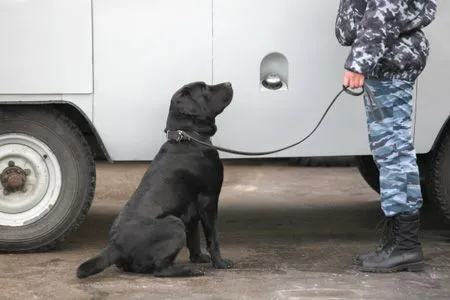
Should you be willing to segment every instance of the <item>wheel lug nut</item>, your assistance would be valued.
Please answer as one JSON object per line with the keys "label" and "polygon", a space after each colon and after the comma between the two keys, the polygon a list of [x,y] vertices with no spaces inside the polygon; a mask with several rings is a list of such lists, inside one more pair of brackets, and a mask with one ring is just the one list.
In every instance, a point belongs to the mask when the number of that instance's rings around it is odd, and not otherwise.
{"label": "wheel lug nut", "polygon": [[9,167],[11,167],[15,166],[15,162],[13,161],[9,161],[8,164]]}

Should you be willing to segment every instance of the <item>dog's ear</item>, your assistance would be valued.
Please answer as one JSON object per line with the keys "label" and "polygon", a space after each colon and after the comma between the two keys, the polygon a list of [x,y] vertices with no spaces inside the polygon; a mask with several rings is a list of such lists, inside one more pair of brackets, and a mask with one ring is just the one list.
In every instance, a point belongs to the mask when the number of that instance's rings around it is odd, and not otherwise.
{"label": "dog's ear", "polygon": [[177,92],[172,99],[171,104],[170,110],[173,112],[179,113],[187,115],[196,116],[200,114],[202,110],[198,102],[194,99],[194,95],[192,95],[192,91],[188,88],[184,88]]}

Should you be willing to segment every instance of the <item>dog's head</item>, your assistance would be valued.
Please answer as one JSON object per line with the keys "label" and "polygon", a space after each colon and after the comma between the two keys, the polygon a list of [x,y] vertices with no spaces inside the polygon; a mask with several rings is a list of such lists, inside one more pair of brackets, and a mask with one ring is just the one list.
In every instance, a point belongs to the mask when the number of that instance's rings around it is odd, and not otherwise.
{"label": "dog's head", "polygon": [[185,85],[175,92],[171,100],[167,122],[166,130],[192,130],[203,134],[212,135],[216,132],[215,117],[221,113],[231,103],[233,96],[233,90],[231,84],[227,82],[214,85],[209,85],[203,82],[193,82]]}

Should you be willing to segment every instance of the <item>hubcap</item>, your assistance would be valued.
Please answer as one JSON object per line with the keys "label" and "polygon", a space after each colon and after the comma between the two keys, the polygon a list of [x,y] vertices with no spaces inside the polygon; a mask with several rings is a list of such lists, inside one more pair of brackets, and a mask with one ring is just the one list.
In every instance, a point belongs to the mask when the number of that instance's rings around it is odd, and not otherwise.
{"label": "hubcap", "polygon": [[8,167],[4,169],[0,176],[2,186],[4,188],[3,192],[6,196],[12,192],[16,192],[19,191],[26,192],[25,185],[27,179],[27,175],[30,175],[31,171],[28,169],[23,170],[23,169],[15,165],[15,161],[9,161]]}
{"label": "hubcap", "polygon": [[39,219],[48,212],[56,202],[60,192],[62,180],[60,166],[56,157],[48,146],[39,140],[27,135],[19,134],[5,134],[0,136],[0,177],[2,192],[0,192],[0,226],[22,226],[33,222]]}

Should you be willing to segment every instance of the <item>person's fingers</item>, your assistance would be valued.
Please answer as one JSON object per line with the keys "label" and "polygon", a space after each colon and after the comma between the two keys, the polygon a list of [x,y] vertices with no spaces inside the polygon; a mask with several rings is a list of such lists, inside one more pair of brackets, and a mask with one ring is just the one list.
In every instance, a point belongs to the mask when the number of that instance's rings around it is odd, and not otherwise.
{"label": "person's fingers", "polygon": [[352,74],[351,78],[350,76],[350,85],[352,89],[356,88],[357,87],[357,83],[355,74]]}
{"label": "person's fingers", "polygon": [[365,79],[363,75],[362,76],[361,74],[360,79],[359,87],[363,87],[364,85],[364,83]]}
{"label": "person's fingers", "polygon": [[363,86],[364,82],[364,76],[361,74],[355,74],[355,88],[361,88]]}
{"label": "person's fingers", "polygon": [[349,87],[350,83],[348,73],[347,71],[344,75],[343,82],[343,86],[348,87]]}
{"label": "person's fingers", "polygon": [[359,74],[355,74],[355,88],[360,88],[361,86],[361,75]]}
{"label": "person's fingers", "polygon": [[346,71],[344,75],[343,81],[343,85],[346,87],[354,89],[359,88],[361,88],[364,84],[364,76],[361,74],[355,73],[348,71]]}

